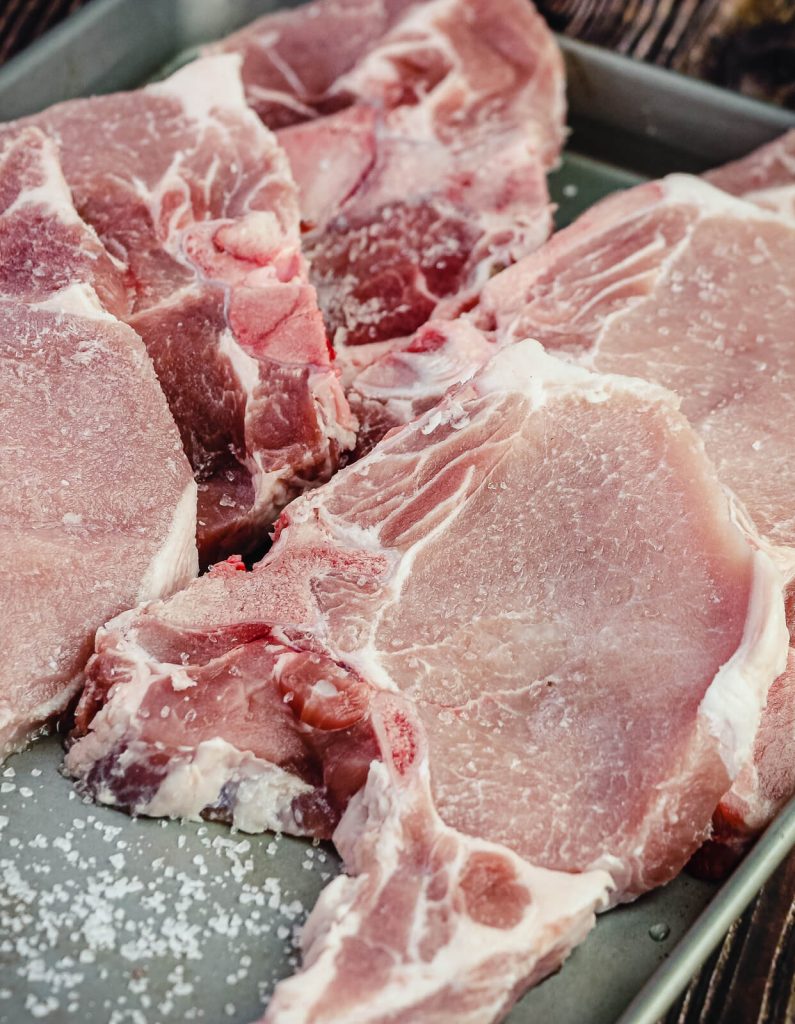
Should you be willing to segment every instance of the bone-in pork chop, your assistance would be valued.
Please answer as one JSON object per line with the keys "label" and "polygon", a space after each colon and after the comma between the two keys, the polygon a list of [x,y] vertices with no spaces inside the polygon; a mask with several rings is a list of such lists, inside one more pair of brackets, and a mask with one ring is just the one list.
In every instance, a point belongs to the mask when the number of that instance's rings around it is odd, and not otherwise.
{"label": "bone-in pork chop", "polygon": [[[238,824],[326,836],[343,815],[336,838],[354,880],[335,881],[306,934],[310,983],[287,982],[276,994],[269,1020],[344,1021],[367,1006],[366,1020],[489,1021],[498,1018],[521,987],[555,965],[585,924],[580,897],[562,876],[535,877],[533,865],[561,872],[607,868],[618,901],[671,878],[708,834],[712,811],[750,750],[767,691],[786,661],[787,640],[779,575],[765,553],[749,546],[699,440],[669,393],[643,381],[589,373],[546,355],[534,341],[504,348],[472,381],[282,514],[274,548],[252,572],[223,565],[173,598],[121,616],[101,631],[66,768],[98,799],[144,813],[226,815]],[[429,796],[414,771],[429,772]],[[477,921],[499,931],[478,933]]]}
{"label": "bone-in pork chop", "polygon": [[[331,365],[323,326],[300,250],[298,201],[287,162],[275,139],[245,104],[236,57],[220,56],[191,64],[165,81],[137,92],[70,101],[2,129],[6,137],[33,123],[58,142],[64,171],[80,215],[93,225],[123,274],[127,308],[115,311],[143,336],[199,483],[198,540],[203,561],[258,546],[279,509],[309,482],[331,475],[342,450],[353,445],[353,422]],[[102,147],[95,146],[97,123],[102,125]]]}
{"label": "bone-in pork chop", "polygon": [[[372,764],[366,786],[354,797],[333,838],[349,871],[326,888],[302,931],[304,970],[278,986],[264,1019],[265,1024],[385,1024],[484,1024],[501,1019],[524,990],[555,970],[593,925],[595,911],[604,905],[609,889],[609,877],[602,871],[568,874],[535,868],[502,846],[458,833],[441,822],[431,797],[424,746],[401,704],[381,695],[374,714],[384,726],[383,763]],[[400,729],[388,728],[399,719]]]}
{"label": "bone-in pork chop", "polygon": [[140,337],[102,309],[98,296],[111,307],[121,293],[115,269],[94,232],[77,215],[59,167],[54,145],[35,128],[27,129],[0,151],[0,565],[0,628],[3,639],[3,683],[0,692],[0,757],[20,747],[68,703],[79,687],[97,627],[122,610],[185,585],[198,569],[195,543],[196,487],[172,418]]}
{"label": "bone-in pork chop", "polygon": [[101,632],[79,718],[82,737],[69,753],[68,768],[100,799],[146,813],[227,815],[240,825],[257,778],[279,798],[270,812],[260,797],[258,813],[293,831],[328,834],[350,795],[361,787],[374,747],[365,724],[368,688],[402,692],[415,708],[427,734],[434,797],[444,822],[465,833],[503,843],[536,864],[570,871],[608,863],[624,897],[670,878],[707,833],[710,815],[750,746],[765,692],[787,657],[780,579],[763,553],[752,554],[697,439],[666,393],[641,382],[592,375],[544,355],[528,342],[504,350],[471,384],[383,442],[366,458],[284,512],[273,551],[249,574],[227,565],[168,601],[125,615]]}

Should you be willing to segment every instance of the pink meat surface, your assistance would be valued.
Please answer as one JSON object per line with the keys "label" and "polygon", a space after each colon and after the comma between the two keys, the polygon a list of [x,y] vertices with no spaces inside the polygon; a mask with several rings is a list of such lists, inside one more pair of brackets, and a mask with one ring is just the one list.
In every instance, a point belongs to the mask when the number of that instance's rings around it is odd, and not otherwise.
{"label": "pink meat surface", "polygon": [[745,157],[711,171],[704,176],[710,183],[734,195],[791,218],[795,218],[795,128]]}
{"label": "pink meat surface", "polygon": [[551,34],[531,3],[488,0],[427,0],[415,4],[401,0],[318,0],[266,15],[208,49],[210,53],[231,52],[243,55],[243,76],[248,102],[273,130],[310,120],[359,102],[388,110],[425,104],[445,138],[477,132],[495,118],[508,117],[515,122],[523,113],[533,120],[547,163],[554,164],[563,142],[564,89],[562,59]]}
{"label": "pink meat surface", "polygon": [[143,813],[224,816],[242,828],[279,827],[301,834],[329,834],[381,746],[370,712],[375,693],[400,694],[423,729],[435,805],[445,825],[473,838],[487,839],[542,867],[573,872],[604,865],[612,874],[619,900],[671,879],[708,834],[711,814],[749,751],[769,685],[785,665],[787,641],[780,580],[767,555],[749,547],[699,442],[669,394],[645,382],[590,374],[554,359],[529,342],[505,349],[470,383],[283,514],[273,551],[249,574],[228,563],[167,601],[124,615],[101,630],[66,767],[95,798]]}
{"label": "pink meat surface", "polygon": [[538,869],[497,844],[466,836],[445,825],[436,811],[430,789],[425,751],[417,740],[421,730],[398,700],[381,694],[372,713],[380,723],[384,761],[372,764],[365,788],[354,797],[333,837],[349,871],[326,888],[302,931],[303,971],[278,985],[264,1019],[267,1024],[345,1024],[354,1019],[362,1024],[443,1024],[483,1024],[502,1018],[525,989],[555,970],[594,924],[594,912],[604,904],[609,888],[608,876],[598,870],[575,875]]}
{"label": "pink meat surface", "polygon": [[348,385],[370,363],[366,402],[356,395],[365,436],[375,437],[377,427],[404,422],[385,412],[375,394],[378,373],[391,378],[390,354],[413,344],[412,334],[431,318],[453,318],[473,303],[491,274],[543,243],[552,227],[545,172],[556,162],[563,142],[565,108],[563,62],[552,35],[531,4],[523,0],[433,0],[412,4],[382,0],[318,0],[308,5],[264,17],[219,45],[244,55],[243,73],[249,100],[268,125],[278,129],[300,189],[305,245],[320,301]]}
{"label": "pink meat surface", "polygon": [[42,132],[31,125],[0,146],[0,295],[28,302],[45,301],[58,291],[79,284],[91,286],[103,308],[113,315],[124,311],[125,291],[121,274],[95,233],[78,215],[59,163],[57,146]]}
{"label": "pink meat surface", "polygon": [[[133,93],[71,101],[3,129],[6,138],[35,124],[59,144],[62,165],[80,215],[94,226],[122,275],[125,288],[122,307],[113,310],[144,338],[199,483],[198,539],[203,562],[259,545],[278,510],[309,483],[330,476],[342,451],[352,445],[354,424],[331,364],[322,321],[301,253],[297,196],[286,159],[273,136],[246,107],[240,80],[238,58],[221,56],[194,63],[164,82]],[[103,146],[94,145],[98,122],[103,125]]]}
{"label": "pink meat surface", "polygon": [[[675,390],[682,400],[682,409],[701,436],[722,480],[741,501],[741,518],[752,537],[774,557],[786,583],[795,575],[795,350],[795,289],[790,268],[795,264],[795,222],[729,197],[696,179],[676,176],[609,198],[559,234],[543,250],[497,276],[486,289],[477,319],[482,326],[496,329],[498,343],[530,335],[570,359],[599,370],[639,375]],[[762,757],[763,750],[773,750],[770,735],[778,734],[776,749],[787,764],[795,763],[795,734],[791,716],[793,677],[791,672],[777,683],[757,746],[757,765],[748,764],[733,792],[719,810],[715,828],[725,837],[728,822],[745,819],[738,832],[743,839],[766,823],[785,799],[774,757]]]}
{"label": "pink meat surface", "polygon": [[3,637],[3,684],[0,693],[0,757],[20,748],[70,701],[79,688],[97,627],[132,604],[168,594],[187,583],[198,569],[195,543],[196,487],[168,407],[140,338],[103,309],[98,296],[110,306],[120,294],[114,268],[93,230],[80,220],[70,199],[53,144],[35,128],[28,128],[0,151],[0,459],[0,631]]}

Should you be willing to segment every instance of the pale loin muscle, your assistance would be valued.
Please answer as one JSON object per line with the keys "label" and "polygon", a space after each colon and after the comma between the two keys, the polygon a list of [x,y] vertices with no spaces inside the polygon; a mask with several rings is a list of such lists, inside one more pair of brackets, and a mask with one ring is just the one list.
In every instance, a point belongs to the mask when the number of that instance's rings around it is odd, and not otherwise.
{"label": "pale loin muscle", "polygon": [[26,128],[0,149],[0,515],[0,615],[4,676],[0,692],[0,757],[20,747],[67,705],[79,688],[96,629],[110,617],[137,603],[172,593],[196,574],[196,487],[168,407],[141,339],[102,307],[116,308],[122,292],[118,273],[94,231],[79,219],[60,169],[55,145],[36,128]]}
{"label": "pale loin muscle", "polygon": [[[795,351],[792,338],[795,319],[795,222],[736,199],[695,178],[676,175],[606,199],[552,239],[542,250],[495,277],[485,290],[476,319],[500,345],[530,335],[565,358],[599,370],[633,374],[665,385],[681,396],[683,412],[702,437],[722,483],[739,499],[738,517],[755,542],[767,550],[789,582],[795,572]],[[738,783],[743,792],[729,795],[715,817],[718,838],[745,838],[768,822],[792,789],[771,758],[763,756],[774,734],[781,759],[795,761],[795,733],[792,713],[794,676],[790,673],[779,682],[756,747],[757,764],[748,764]],[[788,135],[771,152],[785,151]]]}

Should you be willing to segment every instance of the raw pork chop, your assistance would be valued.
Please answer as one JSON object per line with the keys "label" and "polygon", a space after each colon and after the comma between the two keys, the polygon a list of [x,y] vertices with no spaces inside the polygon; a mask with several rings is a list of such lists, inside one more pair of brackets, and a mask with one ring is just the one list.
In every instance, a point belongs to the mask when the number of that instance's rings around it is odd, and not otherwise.
{"label": "raw pork chop", "polygon": [[709,172],[703,177],[712,184],[730,193],[791,218],[795,218],[795,129],[785,134],[743,158]]}
{"label": "raw pork chop", "polygon": [[593,375],[544,355],[534,342],[505,348],[472,382],[378,446],[371,454],[284,512],[273,551],[250,573],[223,566],[170,600],[122,616],[102,631],[78,717],[79,738],[66,765],[98,799],[142,813],[226,816],[242,827],[278,826],[297,833],[328,834],[380,747],[367,716],[374,692],[401,693],[427,736],[434,801],[445,825],[476,838],[487,838],[546,868],[577,871],[604,864],[625,899],[672,877],[707,834],[711,814],[749,749],[766,692],[787,658],[780,578],[763,552],[753,552],[738,529],[699,442],[667,393],[645,382]]}
{"label": "raw pork chop", "polygon": [[538,870],[609,870],[614,899],[626,899],[674,875],[707,832],[712,811],[749,749],[767,690],[786,659],[786,639],[779,577],[766,554],[747,545],[699,441],[667,392],[640,381],[590,374],[545,355],[534,341],[502,350],[474,380],[282,514],[274,549],[251,573],[222,565],[175,597],[121,616],[101,631],[67,766],[98,799],[146,813],[227,813],[239,825],[248,798],[263,825],[322,835],[347,804],[335,836],[351,877],[333,882],[304,933],[307,978],[278,987],[266,1021],[483,1022],[499,1019],[524,986],[544,976],[585,931],[607,888],[602,871],[573,878]]}
{"label": "raw pork chop", "polygon": [[[300,190],[306,249],[323,311],[348,383],[381,354],[408,345],[414,332],[432,317],[452,318],[472,303],[492,273],[537,247],[552,229],[545,171],[556,162],[563,141],[565,108],[562,58],[548,29],[528,0],[439,0],[410,4],[402,0],[318,0],[310,5],[269,15],[226,40],[220,47],[244,54],[243,74],[249,100],[270,127],[278,128]],[[356,401],[366,437],[375,437],[382,422],[394,422],[375,395],[391,377],[392,367],[377,365]]]}
{"label": "raw pork chop", "polygon": [[196,488],[173,421],[142,342],[133,331],[102,310],[97,293],[110,305],[118,294],[114,268],[93,231],[79,220],[61,173],[53,144],[32,127],[0,152],[0,484],[0,631],[3,637],[3,686],[0,695],[0,757],[20,747],[68,703],[79,687],[97,626],[134,603],[165,595],[186,584],[198,569],[195,544]]}
{"label": "raw pork chop", "polygon": [[[551,349],[598,370],[635,374],[668,386],[681,395],[683,411],[702,436],[722,480],[741,500],[746,528],[770,551],[788,581],[795,575],[795,353],[792,325],[795,321],[795,223],[729,197],[696,179],[676,175],[607,199],[559,234],[542,250],[495,278],[484,292],[480,325],[495,328],[500,342],[531,334]],[[791,672],[776,684],[756,748],[757,765],[748,764],[715,819],[718,836],[726,837],[731,826],[742,839],[765,824],[793,788],[774,763],[795,764],[794,678]]]}
{"label": "raw pork chop", "polygon": [[740,499],[748,526],[775,557],[788,578],[795,570],[795,444],[795,347],[792,342],[795,313],[795,289],[790,268],[795,264],[795,224],[729,196],[693,177],[675,175],[608,198],[555,236],[546,247],[495,278],[486,288],[478,318],[479,326],[496,330],[499,341],[532,336],[548,348],[593,369],[637,375],[671,388],[682,398],[682,409],[702,436],[723,483]]}
{"label": "raw pork chop", "polygon": [[[330,362],[323,325],[301,255],[296,192],[285,158],[271,134],[245,106],[237,58],[230,56],[195,62],[166,81],[138,92],[71,101],[5,128],[6,136],[34,123],[59,143],[63,167],[80,214],[94,226],[124,275],[127,307],[117,312],[144,337],[199,482],[199,542],[203,562],[234,550],[248,550],[262,542],[265,529],[282,505],[310,482],[332,474],[341,451],[353,444],[353,422]],[[94,145],[98,124],[102,126],[102,147]]]}

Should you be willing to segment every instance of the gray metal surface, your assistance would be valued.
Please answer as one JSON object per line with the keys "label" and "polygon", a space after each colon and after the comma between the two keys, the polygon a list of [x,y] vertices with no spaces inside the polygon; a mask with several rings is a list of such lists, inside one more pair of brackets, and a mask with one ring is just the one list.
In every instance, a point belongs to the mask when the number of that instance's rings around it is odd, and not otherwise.
{"label": "gray metal surface", "polygon": [[[15,758],[0,772],[0,1024],[37,1020],[91,1024],[148,1024],[194,1020],[243,1024],[257,1017],[274,982],[295,966],[294,934],[323,885],[339,869],[333,851],[296,840],[232,835],[223,826],[132,820],[109,809],[83,804],[56,770],[61,758],[58,741],[50,738]],[[550,181],[561,227],[606,193],[669,170],[697,170],[740,155],[794,123],[791,114],[576,43],[565,41],[573,135],[565,157]],[[795,841],[795,804],[781,815],[735,875],[720,888],[682,875],[670,885],[606,916],[558,974],[527,994],[509,1017],[510,1024],[651,1024],[656,1021]],[[20,116],[67,97],[135,86],[190,49],[280,5],[276,0],[98,0],[0,70],[0,120]]]}

